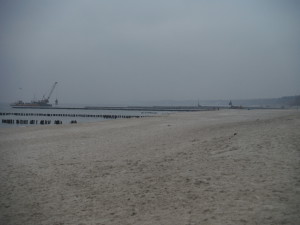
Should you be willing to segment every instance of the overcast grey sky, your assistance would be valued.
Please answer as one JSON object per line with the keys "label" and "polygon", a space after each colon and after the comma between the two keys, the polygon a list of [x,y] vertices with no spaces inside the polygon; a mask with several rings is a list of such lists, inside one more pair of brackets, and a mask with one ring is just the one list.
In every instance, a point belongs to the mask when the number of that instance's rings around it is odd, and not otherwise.
{"label": "overcast grey sky", "polygon": [[203,100],[277,97],[300,94],[300,1],[292,0],[140,0],[0,0],[0,102],[10,102],[20,99],[30,101],[35,94],[37,99],[47,93],[54,82],[58,82],[58,88],[52,101],[57,95],[61,103],[105,104],[132,103],[136,101],[177,100],[199,99]]}

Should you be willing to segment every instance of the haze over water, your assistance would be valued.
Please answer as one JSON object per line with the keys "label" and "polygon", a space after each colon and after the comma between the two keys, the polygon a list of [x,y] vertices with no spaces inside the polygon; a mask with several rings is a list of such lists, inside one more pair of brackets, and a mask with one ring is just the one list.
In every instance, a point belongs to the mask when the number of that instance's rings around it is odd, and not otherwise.
{"label": "haze over water", "polygon": [[36,0],[18,1],[3,0],[0,9],[0,102],[13,102],[20,99],[28,102],[34,98],[41,99],[43,95],[48,93],[52,84],[57,80],[58,86],[53,95],[52,103],[57,96],[61,103],[73,103],[89,105],[121,104],[132,105],[138,102],[169,100],[198,100],[256,98],[266,98],[300,94],[300,50],[299,46],[300,34],[299,13],[300,5],[298,0],[270,0],[262,1],[230,0],[226,1],[180,0],[149,1],[143,0],[105,0],[101,1],[93,0]]}

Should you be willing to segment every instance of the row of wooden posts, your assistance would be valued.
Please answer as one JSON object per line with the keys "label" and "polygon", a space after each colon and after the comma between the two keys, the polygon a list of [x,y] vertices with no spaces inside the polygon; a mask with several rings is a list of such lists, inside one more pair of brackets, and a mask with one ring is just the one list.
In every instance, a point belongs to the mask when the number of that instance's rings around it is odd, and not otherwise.
{"label": "row of wooden posts", "polygon": [[[144,115],[142,116],[138,115],[132,116],[134,115],[109,115],[105,114],[105,115],[100,114],[96,115],[90,114],[63,114],[43,113],[27,113],[7,112],[0,112],[0,116],[22,116],[49,117],[71,117],[92,118],[99,118],[108,119],[129,118],[136,118],[147,117]],[[14,124],[29,125],[27,124],[34,125],[38,124],[42,125],[45,125],[52,124],[52,120],[33,120],[15,119],[17,120],[11,119],[2,119],[2,123],[9,124]],[[62,120],[55,120],[54,119],[53,124],[62,124]],[[73,124],[77,123],[77,120],[73,120],[69,123]]]}
{"label": "row of wooden posts", "polygon": [[[6,119],[2,119],[2,123],[11,124],[22,124],[26,125],[30,124],[33,125],[38,124],[45,125],[50,124],[53,122],[50,120],[39,120],[41,121],[35,120],[20,120]],[[55,119],[54,124],[62,124],[62,121],[58,120],[56,120]]]}
{"label": "row of wooden posts", "polygon": [[5,112],[0,112],[0,116],[12,116],[10,115],[17,116],[34,116],[53,117],[73,117],[92,118],[101,118],[108,119],[127,118],[139,118],[144,117],[146,116],[134,115],[136,116],[130,115],[110,115],[104,114],[106,115],[100,114],[97,115],[93,114],[64,114],[42,113],[23,113]]}
{"label": "row of wooden posts", "polygon": [[[12,124],[29,125],[27,124],[34,125],[39,125],[37,124],[43,125],[47,125],[52,124],[52,122],[51,120],[39,120],[41,121],[35,120],[20,120],[6,119],[2,119],[2,123],[7,124]],[[57,124],[62,124],[62,121],[60,120],[55,120],[54,122],[53,120],[53,124],[59,125]],[[74,124],[78,123],[77,122],[76,120],[73,120],[69,123]]]}

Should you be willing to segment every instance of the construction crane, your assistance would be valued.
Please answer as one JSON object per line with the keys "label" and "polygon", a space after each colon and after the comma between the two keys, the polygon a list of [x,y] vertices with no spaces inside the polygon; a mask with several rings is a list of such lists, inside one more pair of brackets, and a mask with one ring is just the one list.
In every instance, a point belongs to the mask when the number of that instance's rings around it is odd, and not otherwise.
{"label": "construction crane", "polygon": [[52,87],[47,98],[46,99],[43,95],[43,98],[42,102],[47,103],[48,103],[51,96],[54,90],[56,85],[57,85],[58,82],[55,82]]}
{"label": "construction crane", "polygon": [[[52,87],[47,98],[45,98],[45,94],[42,99],[37,101],[33,100],[29,103],[26,103],[20,100],[20,101],[10,104],[13,108],[17,108],[28,107],[32,108],[33,107],[53,107],[51,106],[53,105],[49,104],[49,100],[57,84],[57,82],[55,82]],[[58,104],[58,100],[56,99],[55,103],[56,105]]]}

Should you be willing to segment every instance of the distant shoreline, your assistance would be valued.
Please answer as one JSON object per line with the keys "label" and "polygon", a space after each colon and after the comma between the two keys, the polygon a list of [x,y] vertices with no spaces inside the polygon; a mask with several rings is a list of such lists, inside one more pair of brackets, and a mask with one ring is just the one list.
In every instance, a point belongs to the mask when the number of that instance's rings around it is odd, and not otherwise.
{"label": "distant shoreline", "polygon": [[22,109],[50,109],[77,110],[123,110],[128,111],[126,110],[133,111],[205,111],[216,110],[220,108],[221,107],[213,107],[209,106],[199,107],[191,107],[181,106],[167,107],[163,106],[143,107],[137,107],[133,106],[123,107],[100,107],[96,106],[76,107],[33,107],[29,106],[27,107],[13,107],[11,108]]}
{"label": "distant shoreline", "polygon": [[[116,107],[118,106],[110,107],[93,106],[77,107],[30,107],[32,106],[24,107],[19,107],[15,106],[11,108],[20,109],[47,109],[68,110],[113,110],[134,111],[167,111],[182,112],[203,111],[211,111],[223,109],[230,109],[228,106],[202,106],[198,107],[192,106],[129,106],[123,107],[125,106]],[[256,106],[251,107],[244,106],[246,107],[240,106],[235,106],[231,108],[232,109],[244,109],[248,110],[259,109],[272,109],[284,109],[286,108],[268,107],[262,107]]]}

